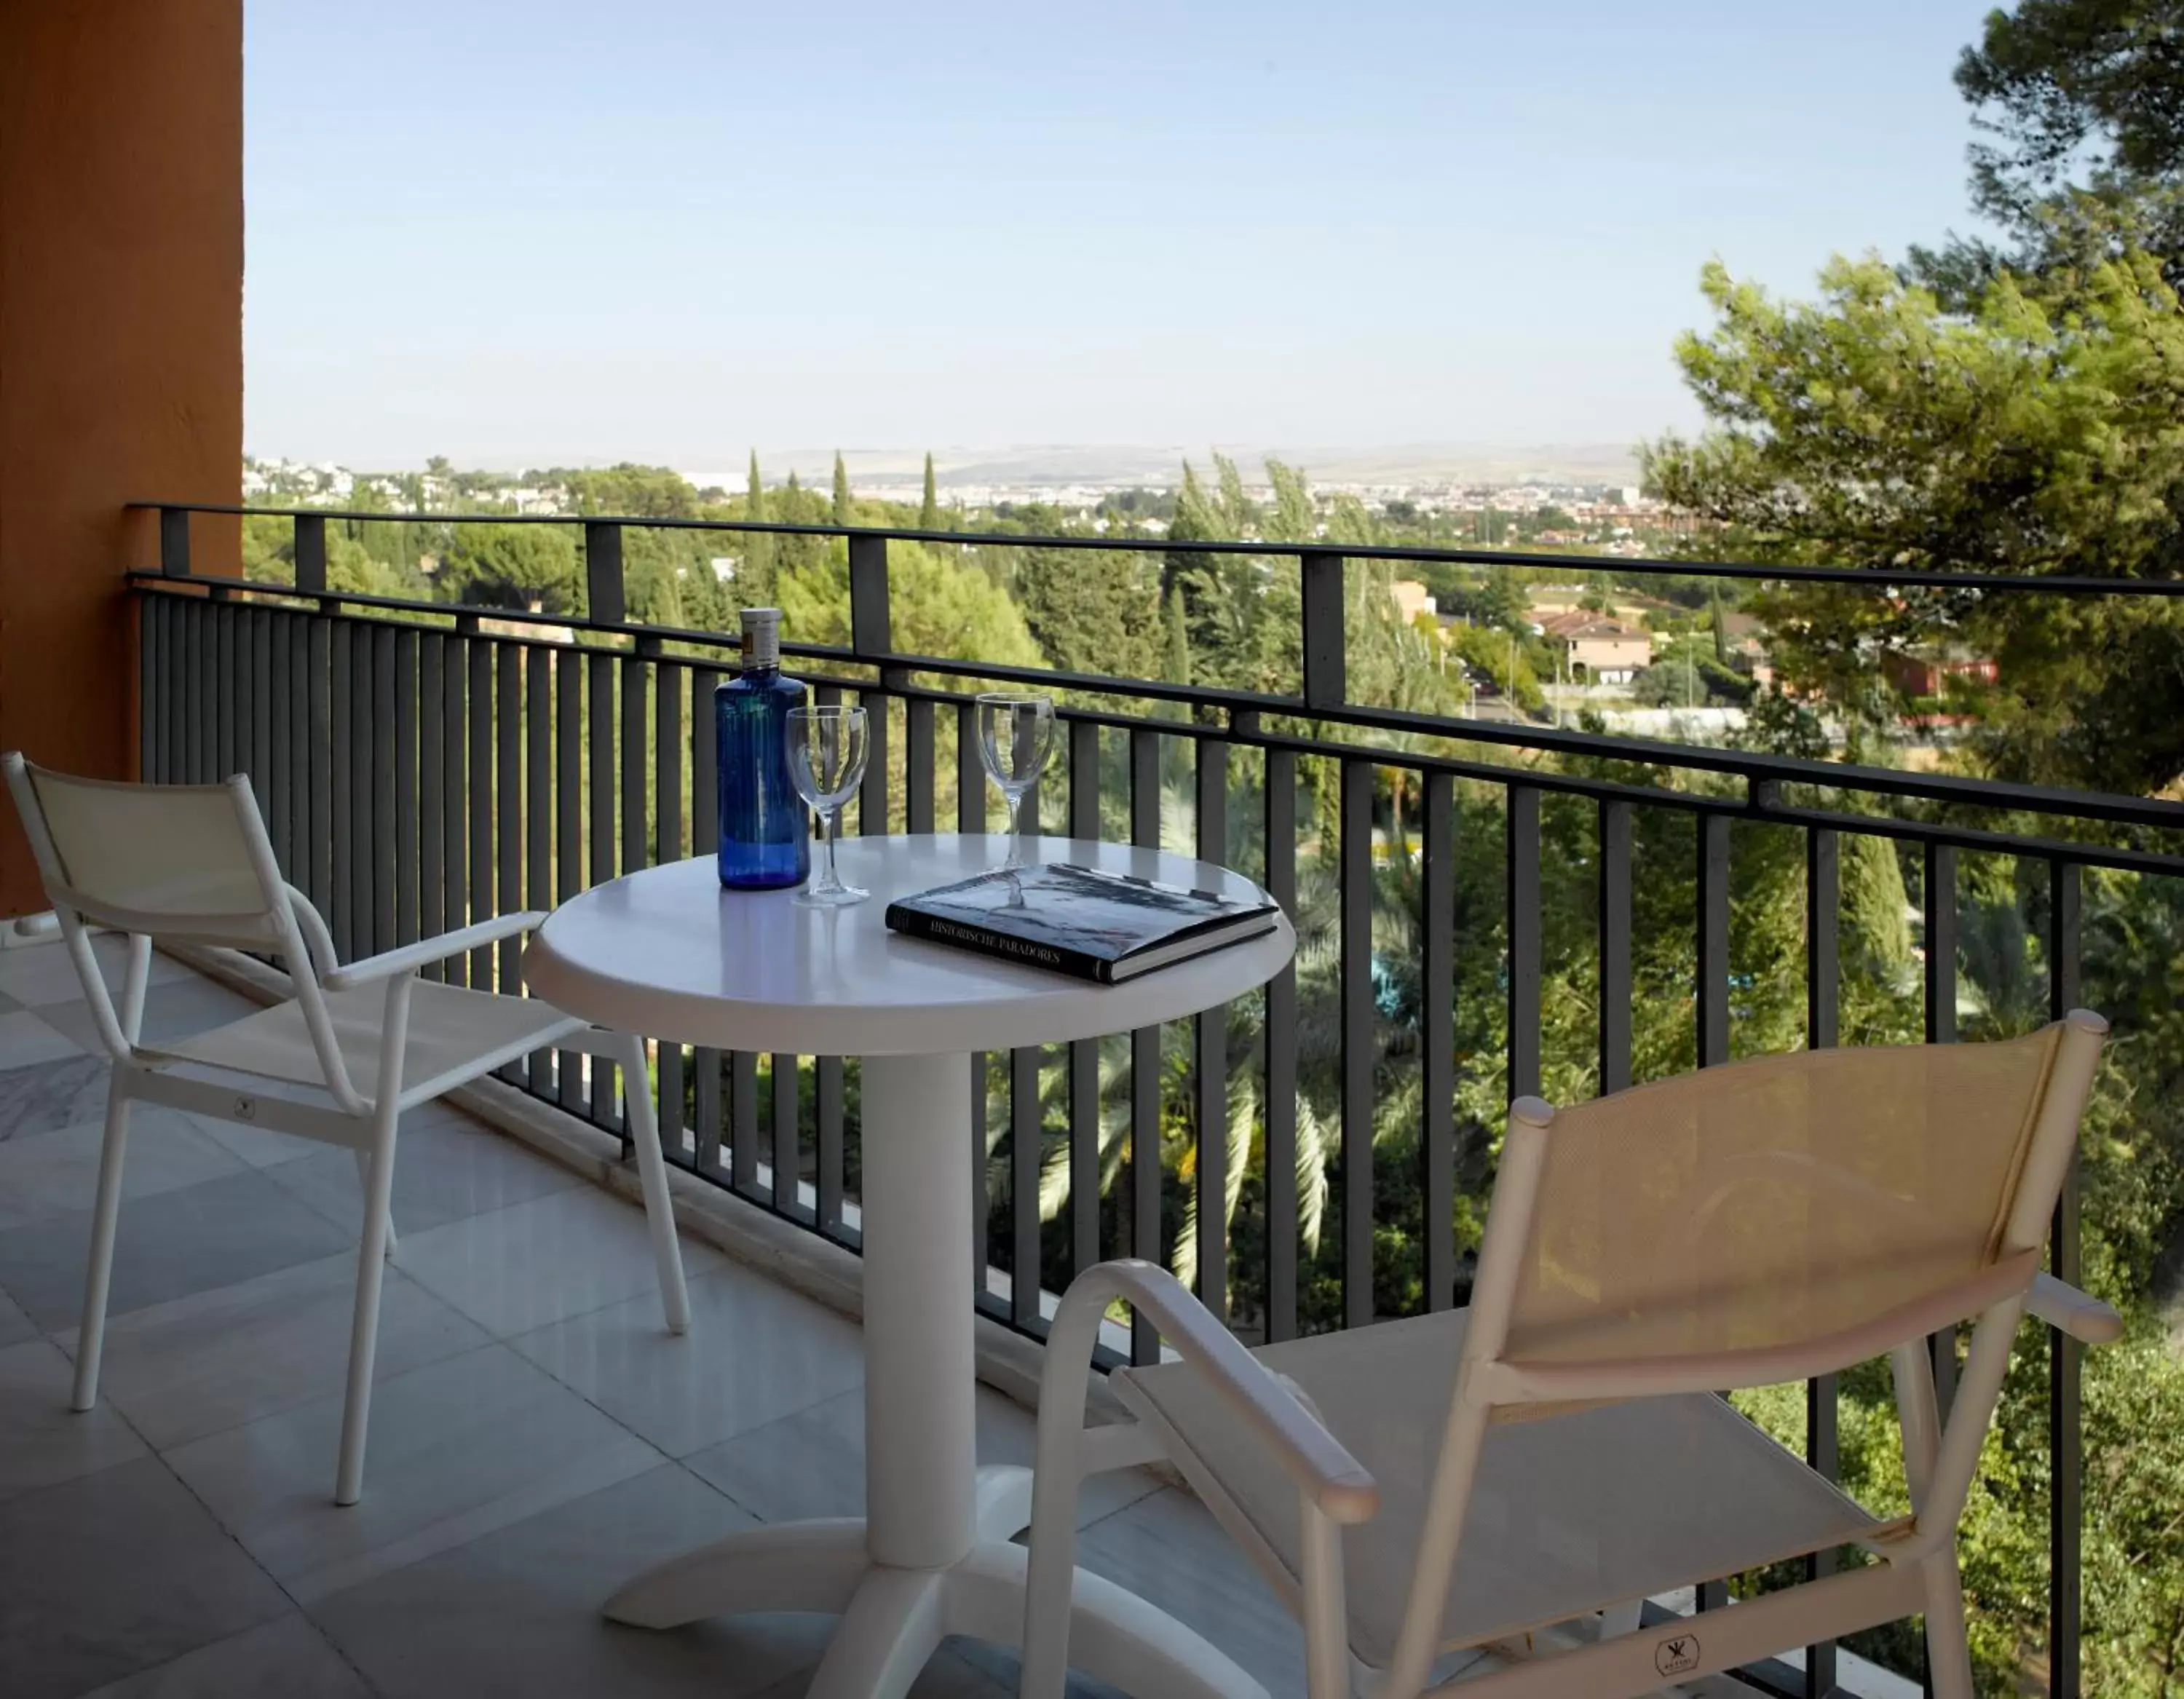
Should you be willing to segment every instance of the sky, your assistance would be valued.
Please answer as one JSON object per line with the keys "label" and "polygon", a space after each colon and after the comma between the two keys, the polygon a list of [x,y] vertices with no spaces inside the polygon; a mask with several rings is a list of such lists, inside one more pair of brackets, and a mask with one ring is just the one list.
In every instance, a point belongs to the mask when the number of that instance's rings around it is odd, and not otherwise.
{"label": "sky", "polygon": [[438,454],[479,467],[637,460],[688,468],[739,466],[748,448],[984,448],[1038,444],[1393,445],[1618,443],[1698,422],[1672,363],[1675,336],[1706,322],[1696,279],[1709,257],[1785,293],[1806,293],[1830,253],[1902,250],[1971,225],[1964,181],[1972,125],[1950,73],[1992,0],[1410,0],[866,3],[383,0],[369,9],[309,0],[246,0],[246,446],[251,454],[398,468]]}

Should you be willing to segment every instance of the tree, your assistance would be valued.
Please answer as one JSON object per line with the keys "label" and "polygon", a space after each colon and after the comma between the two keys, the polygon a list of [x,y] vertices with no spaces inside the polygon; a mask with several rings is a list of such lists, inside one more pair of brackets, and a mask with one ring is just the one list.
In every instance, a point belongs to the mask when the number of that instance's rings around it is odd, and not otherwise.
{"label": "tree", "polygon": [[[777,595],[774,538],[765,532],[744,532],[740,538],[744,549],[737,576],[741,606],[772,605]],[[744,518],[752,523],[765,523],[768,518],[766,494],[755,449],[750,451]]]}
{"label": "tree", "polygon": [[1158,633],[1162,616],[1156,582],[1141,556],[1130,553],[1091,554],[1076,550],[1030,549],[1022,552],[1015,573],[1014,594],[1028,628],[1049,661],[1061,671],[1150,678],[1160,663]]}
{"label": "tree", "polygon": [[932,454],[928,450],[924,458],[922,496],[917,524],[921,530],[933,531],[941,528],[933,463]]}
{"label": "tree", "polygon": [[1273,493],[1273,505],[1265,532],[1270,538],[1291,541],[1311,541],[1318,535],[1318,515],[1303,472],[1269,456],[1263,463]]}
{"label": "tree", "polygon": [[2131,245],[2148,247],[2161,256],[2173,281],[2184,281],[2184,101],[2179,101],[2179,40],[2184,38],[2184,0],[2019,0],[2014,8],[1990,12],[1979,42],[1964,51],[1956,71],[1957,85],[1994,141],[1974,148],[1972,184],[1975,205],[2016,238],[2017,248],[2007,256],[1979,242],[1954,241],[1938,254],[1914,253],[1930,276],[1977,285],[2004,265],[2020,271],[2048,270],[2059,261],[2114,256]]}
{"label": "tree", "polygon": [[[1045,661],[1018,609],[983,571],[959,564],[948,547],[898,541],[889,546],[889,562],[894,643],[902,652],[987,660],[1009,666],[1039,667]],[[822,554],[810,565],[783,570],[779,600],[787,632],[798,640],[846,646],[850,640],[847,552],[845,542],[821,542]]]}
{"label": "tree", "polygon": [[[1703,285],[1718,320],[1711,333],[1682,337],[1677,358],[1711,425],[1696,442],[1666,435],[1642,452],[1649,488],[1736,532],[1741,550],[1764,560],[2130,577],[2172,576],[2184,562],[2176,508],[2184,485],[2184,312],[2153,259],[2142,255],[2102,264],[2063,284],[1998,276],[1970,315],[1959,315],[1876,259],[1830,262],[1816,304],[1784,304],[1709,265]],[[1892,715],[1875,692],[1875,649],[1942,642],[1964,645],[1997,660],[2003,683],[1986,704],[1980,744],[1990,771],[2002,777],[2146,794],[2184,772],[2184,677],[2173,664],[2184,638],[2184,608],[2173,599],[1996,597],[1935,590],[1883,596],[1809,588],[1776,590],[1757,604],[1775,633],[1774,660],[1785,678],[1854,714]]]}
{"label": "tree", "polygon": [[853,519],[852,497],[848,476],[841,453],[838,450],[834,456],[832,500],[832,517],[834,523],[842,526],[851,525]]}
{"label": "tree", "polygon": [[441,578],[456,599],[472,604],[534,608],[556,613],[580,611],[583,601],[577,548],[568,531],[556,525],[457,524]]}

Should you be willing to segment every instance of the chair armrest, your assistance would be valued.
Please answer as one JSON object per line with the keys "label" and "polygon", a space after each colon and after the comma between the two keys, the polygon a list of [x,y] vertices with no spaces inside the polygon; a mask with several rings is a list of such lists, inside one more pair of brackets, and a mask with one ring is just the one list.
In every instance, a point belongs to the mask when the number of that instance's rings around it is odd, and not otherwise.
{"label": "chair armrest", "polygon": [[1305,1405],[1174,1277],[1155,1264],[1126,1258],[1087,1271],[1153,1321],[1162,1336],[1177,1347],[1183,1358],[1204,1374],[1220,1398],[1268,1448],[1294,1481],[1329,1519],[1343,1524],[1366,1522],[1377,1513],[1380,1499],[1374,1479]]}
{"label": "chair armrest", "polygon": [[359,961],[321,977],[326,989],[337,992],[414,972],[429,964],[537,929],[548,917],[544,911],[523,911],[475,922],[469,926]]}
{"label": "chair armrest", "polygon": [[2120,1336],[2123,1320],[2113,1307],[2044,1272],[2036,1274],[2026,1302],[2030,1312],[2081,1341],[2090,1345],[2108,1344]]}

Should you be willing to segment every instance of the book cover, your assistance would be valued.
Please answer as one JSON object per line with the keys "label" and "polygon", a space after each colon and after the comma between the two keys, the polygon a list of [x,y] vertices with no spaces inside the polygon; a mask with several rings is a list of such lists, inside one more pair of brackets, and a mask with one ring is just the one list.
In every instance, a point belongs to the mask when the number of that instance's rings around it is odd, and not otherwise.
{"label": "book cover", "polygon": [[1276,909],[1271,902],[1245,903],[1216,894],[1065,862],[993,872],[894,901],[886,911],[885,924],[893,931],[1109,983],[1262,934],[1275,927]]}

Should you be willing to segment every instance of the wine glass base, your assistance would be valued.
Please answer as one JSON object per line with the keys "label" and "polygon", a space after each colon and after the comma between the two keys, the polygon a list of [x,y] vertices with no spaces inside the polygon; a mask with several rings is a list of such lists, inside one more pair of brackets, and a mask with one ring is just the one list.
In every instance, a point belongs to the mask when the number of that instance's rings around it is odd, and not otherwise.
{"label": "wine glass base", "polygon": [[869,900],[871,893],[863,889],[838,884],[830,888],[810,887],[796,893],[791,900],[794,905],[811,908],[834,908],[855,905]]}

